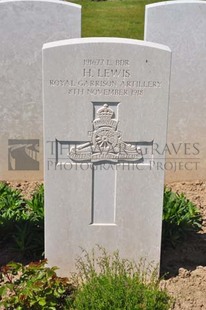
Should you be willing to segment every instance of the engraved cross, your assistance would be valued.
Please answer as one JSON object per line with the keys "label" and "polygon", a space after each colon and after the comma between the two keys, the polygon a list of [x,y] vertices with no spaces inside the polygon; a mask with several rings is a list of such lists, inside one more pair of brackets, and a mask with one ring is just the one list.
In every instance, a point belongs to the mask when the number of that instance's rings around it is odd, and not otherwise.
{"label": "engraved cross", "polygon": [[[89,132],[90,139],[81,144],[70,142],[57,141],[56,143],[69,144],[68,159],[73,163],[89,163],[92,167],[92,215],[91,224],[96,225],[115,225],[116,205],[116,191],[117,171],[119,166],[124,162],[129,165],[129,163],[143,163],[144,161],[142,150],[138,145],[138,142],[133,142],[127,143],[123,141],[121,133],[118,129],[118,105],[120,104],[115,102],[111,103],[103,103],[93,102],[93,131]],[[56,160],[58,163],[58,151],[57,154]],[[148,142],[151,146],[154,142]]]}

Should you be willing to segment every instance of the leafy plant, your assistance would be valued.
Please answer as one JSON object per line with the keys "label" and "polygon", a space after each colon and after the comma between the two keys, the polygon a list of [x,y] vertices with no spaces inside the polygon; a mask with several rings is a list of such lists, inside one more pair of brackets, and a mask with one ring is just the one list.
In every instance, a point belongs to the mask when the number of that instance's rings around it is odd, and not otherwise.
{"label": "leafy plant", "polygon": [[164,196],[163,216],[162,239],[164,244],[171,244],[174,246],[180,241],[184,239],[190,232],[196,232],[201,230],[202,222],[202,217],[199,211],[195,205],[184,196],[186,195],[172,192],[171,189],[165,189]]}
{"label": "leafy plant", "polygon": [[95,256],[94,250],[90,256],[86,251],[85,253],[85,257],[78,260],[77,265],[78,272],[75,276],[78,288],[75,293],[73,305],[71,307],[72,310],[109,310],[136,310],[140,309],[144,310],[158,310],[169,309],[171,302],[170,298],[165,291],[161,291],[158,287],[157,275],[155,269],[152,273],[151,268],[147,268],[142,272],[144,265],[142,261],[139,266],[127,260],[119,258],[119,252],[115,252],[110,256],[104,249],[100,248],[101,255],[97,259]]}
{"label": "leafy plant", "polygon": [[44,220],[36,221],[26,220],[28,221],[19,221],[14,227],[14,232],[12,238],[13,243],[10,245],[11,249],[19,254],[19,256],[23,258],[38,259],[42,258],[44,250]]}
{"label": "leafy plant", "polygon": [[45,266],[46,261],[41,261],[36,263],[31,263],[26,267],[18,263],[11,263],[1,268],[0,281],[4,282],[0,287],[0,306],[7,310],[24,310],[28,309],[35,310],[43,309],[48,310],[65,309],[69,309],[68,307],[71,302],[74,287],[69,283],[67,278],[61,278],[56,275],[56,267],[49,268]]}
{"label": "leafy plant", "polygon": [[44,190],[43,185],[39,185],[36,189],[32,196],[31,200],[26,200],[26,211],[29,219],[20,221],[15,225],[15,233],[13,237],[14,242],[13,249],[21,254],[22,257],[37,259],[42,257],[44,249]]}
{"label": "leafy plant", "polygon": [[19,254],[18,256],[28,258],[37,259],[41,258],[44,250],[44,192],[43,185],[40,185],[35,191],[33,195],[31,200],[27,200],[23,199],[21,194],[19,191],[12,189],[5,183],[0,183],[0,239],[2,244],[8,243],[10,244],[10,248]]}
{"label": "leafy plant", "polygon": [[25,201],[22,197],[20,191],[13,189],[5,183],[1,182],[3,183],[0,183],[0,223],[1,225],[3,221],[4,223],[4,219],[11,220],[17,220],[21,218],[27,218],[27,216],[25,210]]}
{"label": "leafy plant", "polygon": [[32,199],[26,201],[28,208],[29,209],[31,213],[30,214],[30,218],[37,220],[39,219],[43,219],[44,217],[44,188],[43,184],[42,184],[38,186],[32,196]]}
{"label": "leafy plant", "polygon": [[0,244],[2,244],[6,242],[8,243],[12,238],[12,236],[14,228],[16,221],[20,220],[21,218],[26,219],[27,217],[25,210],[25,202],[21,195],[20,191],[13,189],[7,185],[8,184],[2,182],[1,184],[0,182]]}

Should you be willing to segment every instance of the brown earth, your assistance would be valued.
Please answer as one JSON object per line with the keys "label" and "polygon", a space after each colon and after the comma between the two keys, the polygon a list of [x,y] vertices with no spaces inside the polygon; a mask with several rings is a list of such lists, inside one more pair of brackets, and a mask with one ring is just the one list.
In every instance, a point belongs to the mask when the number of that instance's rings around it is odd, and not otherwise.
{"label": "brown earth", "polygon": [[187,240],[184,241],[175,248],[170,247],[162,250],[161,267],[161,275],[165,275],[166,280],[161,280],[161,286],[166,288],[171,295],[175,298],[174,306],[173,309],[178,310],[206,310],[206,182],[198,182],[192,182],[172,183],[167,185],[174,191],[180,193],[185,193],[186,197],[196,204],[203,216],[203,228],[201,232],[188,236]]}
{"label": "brown earth", "polygon": [[[175,248],[170,247],[162,248],[161,267],[161,276],[164,276],[164,280],[161,280],[161,287],[166,288],[174,299],[174,304],[172,309],[177,310],[206,310],[206,182],[198,182],[192,182],[172,183],[167,185],[174,191],[181,193],[185,193],[186,197],[196,204],[203,216],[203,230],[198,233],[192,234],[183,242]],[[13,187],[21,190],[24,197],[29,198],[37,185],[40,183],[36,182],[28,182],[12,182],[8,183]],[[19,259],[15,257],[15,253],[11,254],[8,249],[0,249],[0,266],[11,260]]]}
{"label": "brown earth", "polygon": [[11,182],[6,182],[7,184],[13,188],[17,189],[21,191],[24,198],[29,199],[30,199],[33,193],[37,187],[37,186],[41,184],[43,182],[33,181],[13,181]]}

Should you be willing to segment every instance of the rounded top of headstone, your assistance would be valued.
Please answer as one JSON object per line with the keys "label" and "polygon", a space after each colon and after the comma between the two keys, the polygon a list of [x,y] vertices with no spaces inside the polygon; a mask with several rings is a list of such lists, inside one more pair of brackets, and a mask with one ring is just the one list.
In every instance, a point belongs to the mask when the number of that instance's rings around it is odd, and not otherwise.
{"label": "rounded top of headstone", "polygon": [[146,8],[159,7],[169,6],[173,5],[177,5],[186,4],[184,5],[191,4],[204,4],[202,3],[206,4],[206,1],[202,0],[174,0],[172,1],[166,1],[154,3],[146,5]]}
{"label": "rounded top of headstone", "polygon": [[66,1],[56,0],[0,0],[0,4],[9,3],[24,3],[28,2],[33,3],[52,3],[60,5],[63,5],[71,7],[78,9],[81,9],[81,5],[75,4],[76,3],[71,3]]}
{"label": "rounded top of headstone", "polygon": [[87,38],[77,38],[66,40],[62,40],[46,43],[43,46],[43,50],[51,48],[64,46],[82,44],[98,44],[115,44],[139,46],[151,48],[160,49],[171,53],[171,49],[167,46],[160,44],[152,42],[149,42],[141,40],[123,38],[103,37],[89,37]]}

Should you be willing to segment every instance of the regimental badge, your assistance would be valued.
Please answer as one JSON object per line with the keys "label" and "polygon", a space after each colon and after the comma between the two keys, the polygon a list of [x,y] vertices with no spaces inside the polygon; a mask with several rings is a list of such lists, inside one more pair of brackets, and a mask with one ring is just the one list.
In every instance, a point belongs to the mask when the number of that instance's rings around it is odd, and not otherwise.
{"label": "regimental badge", "polygon": [[101,108],[97,110],[97,118],[93,122],[93,130],[90,134],[90,141],[80,145],[71,147],[70,151],[68,155],[71,160],[77,162],[87,161],[96,162],[104,161],[117,163],[118,162],[138,162],[143,160],[142,150],[134,144],[125,143],[122,139],[120,130],[118,132],[118,120],[114,118],[114,111],[107,105],[109,104],[104,104]]}

